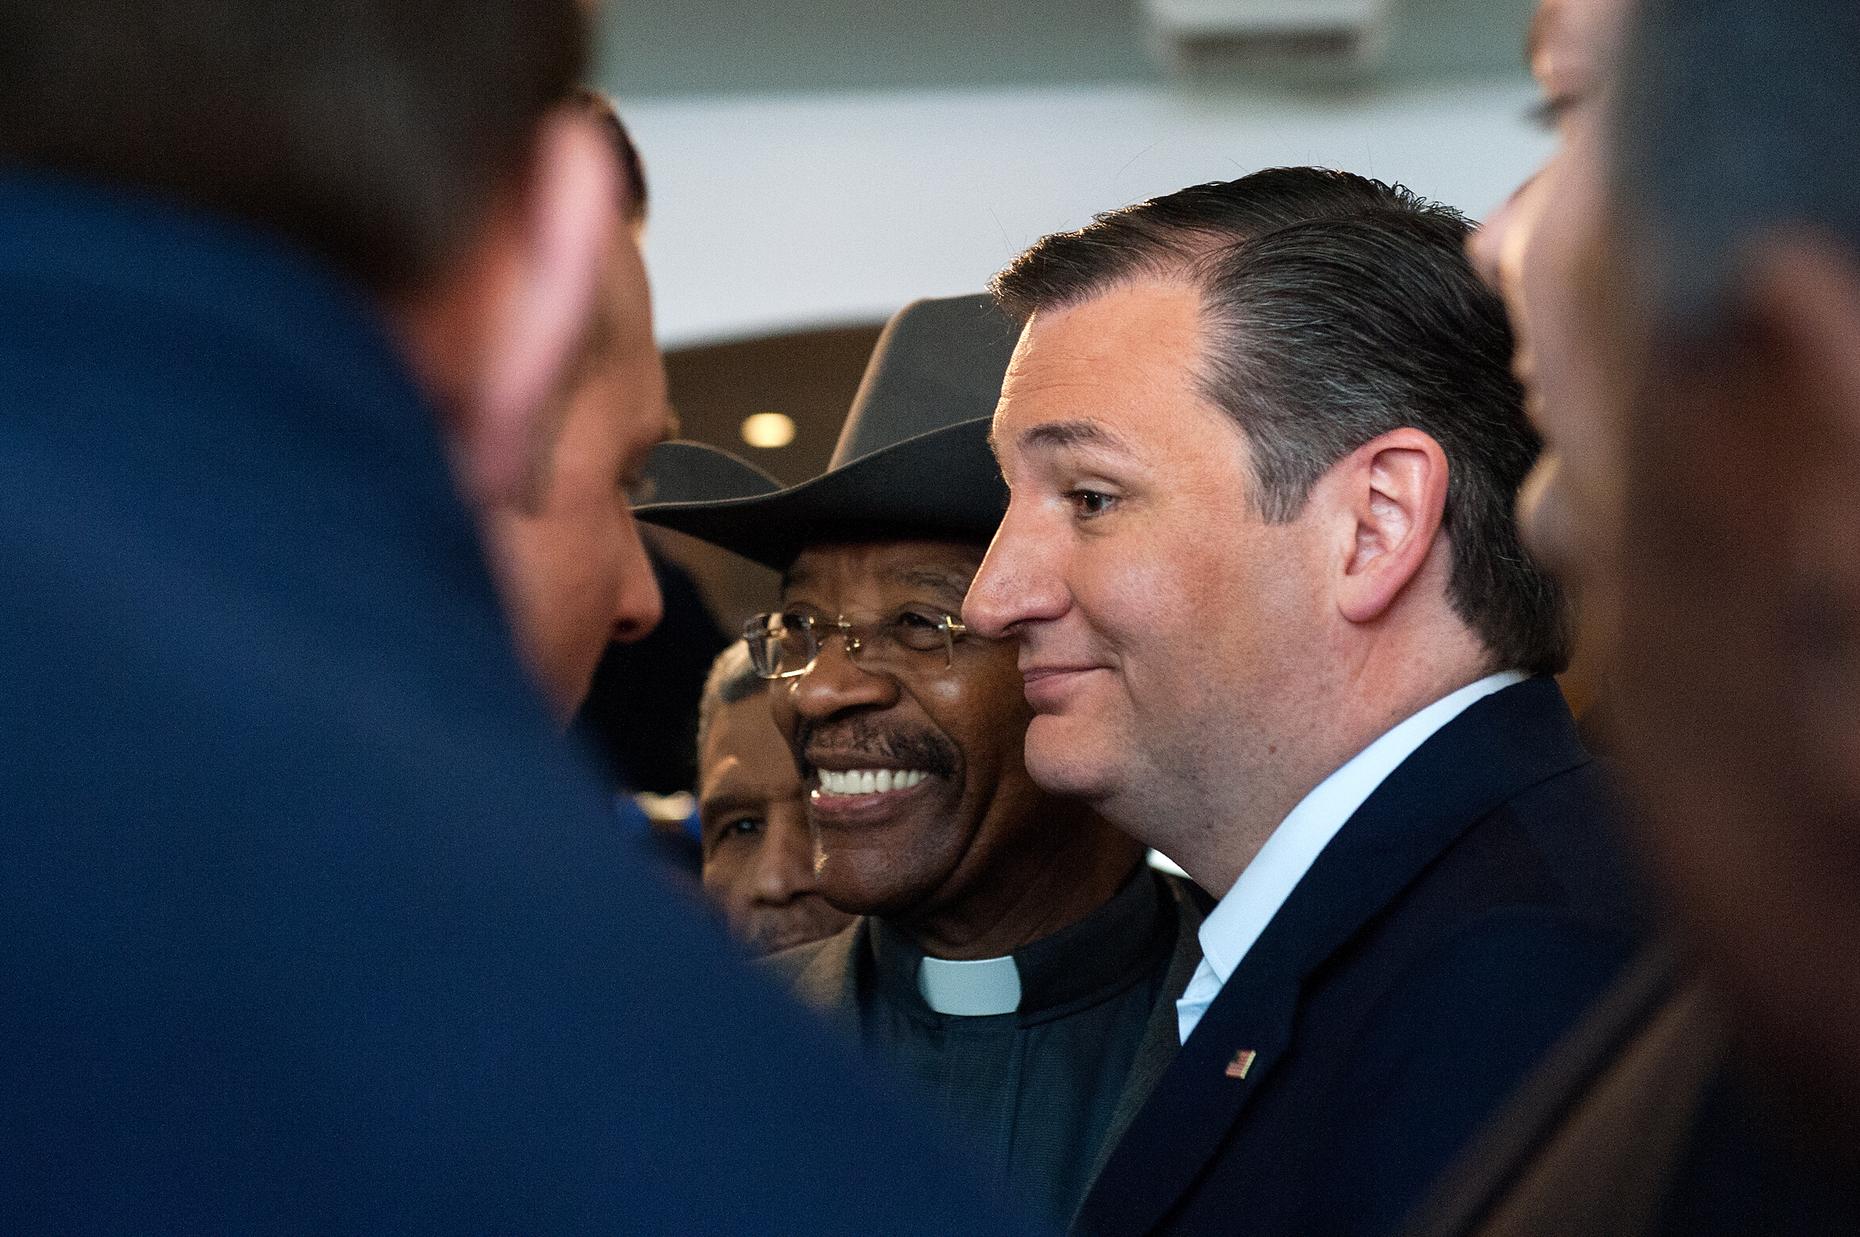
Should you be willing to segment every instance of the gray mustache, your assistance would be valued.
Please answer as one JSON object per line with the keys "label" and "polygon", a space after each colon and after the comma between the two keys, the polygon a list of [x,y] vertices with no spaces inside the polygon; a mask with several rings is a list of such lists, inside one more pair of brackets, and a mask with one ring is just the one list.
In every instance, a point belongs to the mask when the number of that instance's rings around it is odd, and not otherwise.
{"label": "gray mustache", "polygon": [[803,754],[815,746],[827,747],[837,754],[874,758],[874,763],[887,763],[920,770],[944,778],[953,777],[959,763],[956,748],[946,737],[931,731],[907,730],[877,725],[868,719],[830,719],[820,723],[803,722],[796,735],[797,765],[804,777],[814,772]]}

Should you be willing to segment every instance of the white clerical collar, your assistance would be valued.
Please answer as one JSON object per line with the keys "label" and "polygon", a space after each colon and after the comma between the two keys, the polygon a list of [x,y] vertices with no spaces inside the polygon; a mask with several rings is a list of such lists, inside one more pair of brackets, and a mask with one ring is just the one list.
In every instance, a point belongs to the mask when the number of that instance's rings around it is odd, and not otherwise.
{"label": "white clerical collar", "polygon": [[988,1016],[1015,1012],[1019,1007],[1022,991],[1018,967],[1012,956],[969,961],[944,960],[925,956],[921,961],[917,981],[919,993],[932,1010],[941,1014],[968,1016]]}
{"label": "white clerical collar", "polygon": [[1491,674],[1450,694],[1415,713],[1379,737],[1314,788],[1282,821],[1198,930],[1204,959],[1178,1006],[1178,1029],[1184,1042],[1220,987],[1227,981],[1324,848],[1377,787],[1421,745],[1476,701],[1528,678],[1519,670]]}

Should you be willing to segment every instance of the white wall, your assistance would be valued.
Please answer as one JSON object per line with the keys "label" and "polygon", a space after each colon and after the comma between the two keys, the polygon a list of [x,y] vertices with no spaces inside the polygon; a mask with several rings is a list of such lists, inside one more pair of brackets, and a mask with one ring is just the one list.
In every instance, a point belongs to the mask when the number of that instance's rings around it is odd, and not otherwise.
{"label": "white wall", "polygon": [[654,201],[648,247],[663,342],[673,347],[808,326],[881,319],[914,297],[972,292],[1022,248],[1047,232],[1079,226],[1099,211],[1200,181],[1230,178],[1267,166],[1313,162],[1393,180],[1479,216],[1503,199],[1547,151],[1550,142],[1523,119],[1533,91],[1517,78],[1489,84],[1448,84],[1340,101],[1232,93],[1198,97],[1157,87],[1132,86],[839,96],[621,99],[619,104],[647,160]]}

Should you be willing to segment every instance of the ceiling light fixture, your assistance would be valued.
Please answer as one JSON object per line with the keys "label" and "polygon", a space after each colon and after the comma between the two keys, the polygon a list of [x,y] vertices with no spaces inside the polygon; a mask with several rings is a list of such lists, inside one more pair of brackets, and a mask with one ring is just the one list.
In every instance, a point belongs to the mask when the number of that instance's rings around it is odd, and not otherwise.
{"label": "ceiling light fixture", "polygon": [[797,431],[795,422],[784,414],[776,412],[762,412],[750,416],[743,421],[740,432],[743,439],[749,446],[766,449],[784,448],[794,441]]}

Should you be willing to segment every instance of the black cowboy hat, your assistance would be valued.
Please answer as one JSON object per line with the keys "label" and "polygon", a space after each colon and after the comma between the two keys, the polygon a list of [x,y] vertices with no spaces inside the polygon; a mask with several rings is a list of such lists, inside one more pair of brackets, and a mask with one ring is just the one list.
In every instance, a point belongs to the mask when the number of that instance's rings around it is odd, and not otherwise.
{"label": "black cowboy hat", "polygon": [[671,442],[657,447],[646,469],[654,497],[634,510],[640,520],[692,535],[777,570],[785,570],[806,545],[828,540],[899,536],[989,541],[1005,509],[1008,495],[988,443],[989,425],[1019,329],[984,295],[916,301],[893,317],[878,340],[826,473],[785,490],[764,472],[728,453],[699,443]]}

